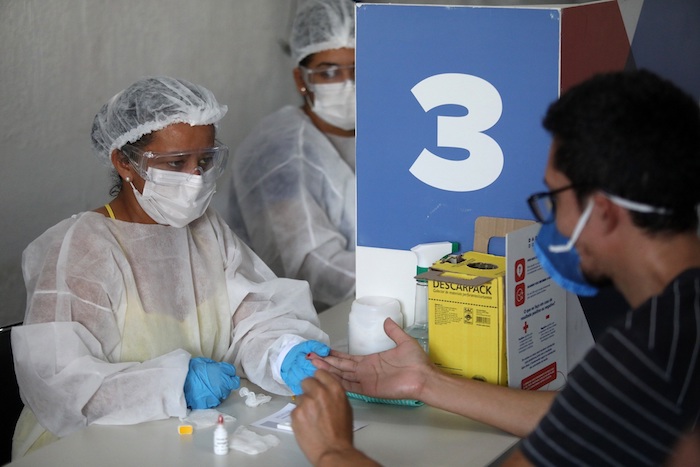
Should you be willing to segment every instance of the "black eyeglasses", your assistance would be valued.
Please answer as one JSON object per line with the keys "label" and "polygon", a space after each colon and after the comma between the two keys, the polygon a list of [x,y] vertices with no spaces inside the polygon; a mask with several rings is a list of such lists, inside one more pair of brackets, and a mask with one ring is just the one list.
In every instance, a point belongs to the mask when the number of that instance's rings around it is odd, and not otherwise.
{"label": "black eyeglasses", "polygon": [[564,191],[574,188],[573,184],[561,188],[547,192],[541,192],[531,195],[527,200],[529,206],[536,220],[543,224],[553,223],[556,209],[555,195]]}

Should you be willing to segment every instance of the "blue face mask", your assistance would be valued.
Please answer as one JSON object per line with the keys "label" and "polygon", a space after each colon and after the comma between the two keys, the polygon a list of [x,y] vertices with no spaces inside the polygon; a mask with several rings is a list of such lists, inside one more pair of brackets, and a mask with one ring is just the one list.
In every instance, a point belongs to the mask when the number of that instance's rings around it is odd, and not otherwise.
{"label": "blue face mask", "polygon": [[[558,232],[555,222],[542,224],[534,245],[538,260],[547,273],[564,289],[581,296],[593,296],[597,294],[598,288],[587,281],[584,276],[580,266],[580,258],[574,245],[586,224],[592,212],[594,204],[591,198],[574,228],[571,239]],[[668,214],[671,210],[651,206],[622,198],[607,193],[604,195],[614,203],[629,210],[645,213]]]}
{"label": "blue face mask", "polygon": [[554,222],[547,224],[543,224],[537,236],[534,247],[538,260],[547,273],[552,277],[554,281],[567,291],[583,296],[592,296],[597,294],[598,288],[588,283],[584,277],[580,267],[580,259],[577,251],[574,246],[562,252],[554,252],[550,250],[550,246],[561,246],[570,244],[570,239],[560,234]]}

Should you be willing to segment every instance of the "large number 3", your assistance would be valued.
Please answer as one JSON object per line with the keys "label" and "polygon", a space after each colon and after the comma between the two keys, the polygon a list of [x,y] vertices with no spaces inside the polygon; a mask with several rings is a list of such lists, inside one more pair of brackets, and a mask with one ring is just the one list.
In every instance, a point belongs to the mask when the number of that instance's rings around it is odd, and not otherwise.
{"label": "large number 3", "polygon": [[450,160],[439,157],[425,148],[410,168],[410,172],[421,181],[436,188],[448,191],[463,192],[479,190],[488,186],[498,178],[503,168],[504,160],[502,149],[495,140],[482,132],[494,126],[502,114],[502,100],[496,88],[487,81],[472,75],[452,73],[433,75],[421,81],[412,88],[412,93],[426,112],[441,105],[459,105],[467,109],[467,116],[437,116],[437,146],[444,147],[462,148],[469,152],[468,157],[462,160]]}

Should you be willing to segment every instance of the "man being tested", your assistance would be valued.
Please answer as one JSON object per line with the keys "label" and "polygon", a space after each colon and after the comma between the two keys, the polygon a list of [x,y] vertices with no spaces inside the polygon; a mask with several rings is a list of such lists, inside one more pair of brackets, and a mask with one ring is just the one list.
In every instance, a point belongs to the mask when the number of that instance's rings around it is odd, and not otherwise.
{"label": "man being tested", "polygon": [[625,298],[632,309],[607,329],[581,363],[570,373],[566,387],[560,393],[517,390],[448,375],[432,364],[416,343],[389,319],[384,328],[398,345],[392,350],[366,356],[352,356],[333,351],[328,358],[314,360],[321,371],[301,383],[305,392],[292,416],[298,442],[311,461],[317,465],[374,463],[352,446],[351,411],[343,390],[379,397],[417,399],[431,405],[481,421],[525,438],[507,465],[658,465],[673,459],[672,453],[696,423],[700,412],[700,241],[697,235],[700,194],[700,112],[696,102],[673,85],[647,71],[600,75],[568,91],[548,109],[543,126],[554,135],[544,178],[548,191],[531,196],[528,201],[542,227],[536,245],[538,256],[555,280],[570,290],[580,287],[592,288],[611,282]]}

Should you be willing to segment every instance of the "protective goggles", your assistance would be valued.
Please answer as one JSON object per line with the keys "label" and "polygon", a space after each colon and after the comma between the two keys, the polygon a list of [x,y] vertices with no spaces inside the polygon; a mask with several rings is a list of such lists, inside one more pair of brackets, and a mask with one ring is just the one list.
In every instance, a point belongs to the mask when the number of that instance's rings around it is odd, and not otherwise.
{"label": "protective goggles", "polygon": [[342,66],[334,65],[325,65],[312,69],[300,66],[307,84],[318,84],[337,83],[355,79],[355,64]]}
{"label": "protective goggles", "polygon": [[213,147],[177,152],[158,153],[150,151],[144,151],[128,144],[122,147],[122,152],[126,150],[128,159],[132,166],[144,180],[149,180],[148,170],[149,168],[172,172],[185,173],[193,175],[207,175],[216,179],[223,173],[228,159],[229,148],[216,141],[217,146]]}

